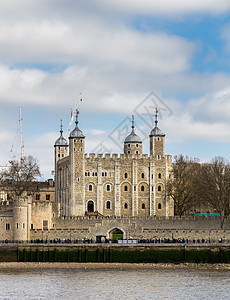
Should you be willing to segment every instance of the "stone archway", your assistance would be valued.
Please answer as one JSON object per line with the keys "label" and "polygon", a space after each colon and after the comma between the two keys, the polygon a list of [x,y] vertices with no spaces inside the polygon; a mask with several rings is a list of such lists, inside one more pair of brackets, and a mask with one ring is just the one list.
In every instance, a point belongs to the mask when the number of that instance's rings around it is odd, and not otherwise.
{"label": "stone archway", "polygon": [[94,202],[90,200],[89,202],[88,200],[87,207],[87,211],[90,212],[94,212]]}
{"label": "stone archway", "polygon": [[124,235],[123,231],[118,228],[116,228],[112,229],[109,233],[109,238],[112,239],[123,239],[123,235]]}

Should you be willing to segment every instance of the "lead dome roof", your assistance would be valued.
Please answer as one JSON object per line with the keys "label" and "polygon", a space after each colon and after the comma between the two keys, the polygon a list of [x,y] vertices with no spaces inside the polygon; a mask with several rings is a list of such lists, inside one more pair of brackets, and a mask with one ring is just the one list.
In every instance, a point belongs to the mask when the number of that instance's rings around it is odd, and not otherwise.
{"label": "lead dome roof", "polygon": [[132,130],[130,134],[126,137],[124,143],[142,143],[141,139],[140,138],[135,132],[134,127],[135,129],[134,122],[134,116],[132,116]]}
{"label": "lead dome roof", "polygon": [[70,133],[69,138],[85,138],[85,137],[82,131],[79,129],[78,124],[79,123],[78,118],[79,112],[77,109],[76,114],[76,122],[75,120],[76,125],[75,129]]}

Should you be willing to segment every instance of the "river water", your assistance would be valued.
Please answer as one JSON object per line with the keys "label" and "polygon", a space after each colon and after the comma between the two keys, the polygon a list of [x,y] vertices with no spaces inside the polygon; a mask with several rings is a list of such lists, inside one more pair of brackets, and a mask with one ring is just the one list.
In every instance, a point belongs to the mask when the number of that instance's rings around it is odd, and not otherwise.
{"label": "river water", "polygon": [[99,268],[89,268],[85,267],[77,268],[22,268],[0,269],[0,299],[110,299],[195,299],[230,299],[230,270],[206,268],[166,268],[162,267],[148,268],[125,268],[121,267]]}

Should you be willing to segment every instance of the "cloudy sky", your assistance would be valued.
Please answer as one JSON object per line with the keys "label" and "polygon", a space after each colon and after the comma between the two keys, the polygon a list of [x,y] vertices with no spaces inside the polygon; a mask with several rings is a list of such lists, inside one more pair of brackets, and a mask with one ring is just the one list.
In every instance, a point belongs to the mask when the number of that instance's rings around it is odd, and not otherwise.
{"label": "cloudy sky", "polygon": [[230,137],[230,0],[163,0],[159,1],[141,0],[83,0],[0,0],[0,98],[1,108],[0,123],[1,127],[0,134],[1,150],[0,165],[6,165],[8,160],[19,155],[20,147],[18,136],[19,105],[22,109],[24,149],[25,155],[31,154],[38,159],[44,179],[50,178],[53,168],[53,145],[59,135],[60,119],[63,119],[64,133],[68,131],[71,109],[75,109],[77,104],[80,111],[80,127],[86,135],[86,152],[122,152],[122,146],[125,135],[129,132],[131,115],[135,114],[137,132],[143,140],[145,153],[149,153],[148,135],[153,125],[154,108],[159,107],[159,126],[166,135],[166,152],[171,155],[182,154],[198,158],[202,161],[207,161],[216,156],[223,156],[229,160]]}

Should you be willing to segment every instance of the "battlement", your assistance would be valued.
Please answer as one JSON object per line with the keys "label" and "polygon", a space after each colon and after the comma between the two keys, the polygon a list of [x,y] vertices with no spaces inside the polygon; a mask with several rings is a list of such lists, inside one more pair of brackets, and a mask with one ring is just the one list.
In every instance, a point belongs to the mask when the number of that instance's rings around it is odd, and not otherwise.
{"label": "battlement", "polygon": [[124,160],[136,159],[149,160],[150,156],[149,158],[148,154],[129,154],[119,153],[121,154],[113,153],[114,154],[106,153],[105,154],[101,153],[97,154],[93,153],[89,153],[88,155],[86,152],[84,156],[85,160],[92,161],[109,160],[115,161]]}

